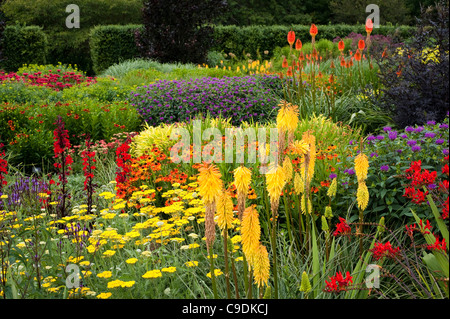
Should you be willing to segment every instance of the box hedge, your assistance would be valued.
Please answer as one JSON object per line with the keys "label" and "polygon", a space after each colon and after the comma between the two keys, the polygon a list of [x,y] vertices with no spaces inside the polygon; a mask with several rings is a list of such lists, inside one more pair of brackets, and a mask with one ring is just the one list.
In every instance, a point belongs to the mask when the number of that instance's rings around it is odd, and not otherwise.
{"label": "box hedge", "polygon": [[3,52],[2,53],[3,57],[0,65],[0,69],[4,69],[6,71],[16,71],[25,64],[46,64],[46,59],[48,43],[47,37],[41,27],[35,26],[27,26],[16,25],[12,26],[6,26],[3,34],[2,43]]}

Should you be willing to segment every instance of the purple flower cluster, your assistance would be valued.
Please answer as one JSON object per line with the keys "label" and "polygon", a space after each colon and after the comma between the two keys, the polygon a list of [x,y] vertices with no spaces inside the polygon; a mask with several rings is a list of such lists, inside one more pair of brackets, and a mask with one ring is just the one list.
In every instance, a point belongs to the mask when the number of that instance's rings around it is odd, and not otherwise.
{"label": "purple flower cluster", "polygon": [[[8,185],[8,187],[3,189],[4,193],[8,195],[7,203],[8,209],[16,209],[20,206],[27,202],[32,201],[38,203],[39,198],[38,194],[46,192],[49,188],[48,184],[40,179],[33,177],[20,177],[12,184]],[[0,209],[4,209],[2,202],[0,200]],[[4,194],[0,192],[0,196]]]}
{"label": "purple flower cluster", "polygon": [[278,98],[274,88],[281,84],[279,78],[265,75],[261,76],[229,77],[217,78],[207,77],[199,79],[183,80],[162,80],[155,83],[137,88],[136,92],[131,92],[130,103],[137,108],[138,112],[149,125],[157,125],[162,122],[169,123],[187,121],[198,115],[216,117],[231,118],[233,124],[238,124],[243,121],[255,120],[261,122],[267,120],[275,114],[274,109],[277,108]]}

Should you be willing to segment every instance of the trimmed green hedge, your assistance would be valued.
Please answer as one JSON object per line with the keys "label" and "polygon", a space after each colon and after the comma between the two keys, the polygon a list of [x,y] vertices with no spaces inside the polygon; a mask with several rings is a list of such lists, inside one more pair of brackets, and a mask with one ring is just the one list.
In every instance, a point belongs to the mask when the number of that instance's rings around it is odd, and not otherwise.
{"label": "trimmed green hedge", "polygon": [[[215,42],[213,50],[220,51],[227,53],[231,52],[239,56],[249,53],[255,58],[258,52],[269,51],[269,56],[271,56],[275,48],[287,45],[287,33],[291,30],[291,26],[250,26],[246,27],[230,26],[216,26],[214,34]],[[127,25],[123,26],[98,26],[92,30],[90,40],[92,58],[94,65],[94,70],[98,73],[104,70],[113,64],[123,60],[129,59],[138,55],[138,51],[134,43],[134,31],[143,26],[137,25]],[[319,32],[316,38],[317,40],[324,39],[332,40],[337,37],[345,37],[352,32],[365,34],[365,26],[361,25],[318,25]],[[373,34],[377,34],[394,36],[400,41],[410,38],[414,31],[414,27],[404,26],[381,26],[380,28],[374,29]],[[310,25],[294,25],[292,28],[300,39],[305,43],[310,41],[309,29]]]}
{"label": "trimmed green hedge", "polygon": [[[226,26],[216,27],[215,32],[216,45],[213,49],[227,53],[232,53],[239,56],[249,53],[254,57],[258,52],[269,51],[269,56],[271,56],[273,50],[277,47],[282,47],[288,45],[287,40],[287,33],[292,29],[296,35],[302,42],[306,43],[311,41],[311,37],[309,33],[310,25],[276,26],[255,26],[241,27],[233,26]],[[341,25],[317,25],[319,31],[316,40],[325,39],[332,40],[338,37],[344,38],[353,32],[366,35],[365,26],[361,25]],[[396,37],[400,42],[412,36],[415,28],[407,26],[383,26],[373,30],[373,35],[387,35]]]}
{"label": "trimmed green hedge", "polygon": [[134,33],[139,28],[143,27],[140,25],[127,25],[123,26],[119,25],[110,25],[106,26],[98,26],[93,28],[90,33],[90,44],[91,56],[93,63],[93,69],[98,74],[105,70],[110,66],[121,61],[137,57],[139,53],[135,43]]}
{"label": "trimmed green hedge", "polygon": [[1,61],[0,68],[9,71],[16,71],[25,64],[46,64],[47,46],[48,44],[46,35],[40,26],[24,26],[16,25],[14,26],[7,26],[4,31],[2,40],[3,52],[3,60]]}

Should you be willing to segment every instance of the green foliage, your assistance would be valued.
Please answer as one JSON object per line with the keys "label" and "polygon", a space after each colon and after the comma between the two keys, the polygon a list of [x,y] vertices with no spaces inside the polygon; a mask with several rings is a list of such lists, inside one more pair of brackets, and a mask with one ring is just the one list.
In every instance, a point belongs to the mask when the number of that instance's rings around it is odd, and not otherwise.
{"label": "green foliage", "polygon": [[94,71],[98,74],[105,70],[112,65],[119,62],[136,57],[139,54],[134,40],[134,32],[140,27],[137,25],[132,25],[122,26],[112,25],[110,26],[101,26],[93,28],[90,34],[90,45]]}
{"label": "green foliage", "polygon": [[55,128],[54,124],[58,116],[61,116],[69,133],[71,145],[80,145],[84,140],[85,134],[89,134],[94,142],[102,139],[110,140],[116,133],[137,131],[142,123],[135,109],[126,102],[102,103],[93,99],[87,99],[81,102],[38,104],[4,104],[0,105],[0,134],[3,143],[7,146],[7,150],[11,157],[10,165],[22,165],[29,166],[35,164],[39,165],[43,162],[45,163],[51,160],[51,153],[49,149],[52,145],[52,133]]}
{"label": "green foliage", "polygon": [[392,24],[397,25],[407,24],[413,22],[409,14],[409,10],[406,5],[404,0],[379,0],[375,3],[370,0],[355,1],[353,0],[333,0],[329,2],[333,17],[335,23],[360,24],[364,24],[367,17],[370,13],[366,12],[366,7],[370,4],[375,4],[379,6],[380,14],[380,25]]}
{"label": "green foliage", "polygon": [[14,26],[7,26],[4,31],[2,43],[3,47],[3,60],[0,65],[0,69],[3,69],[7,71],[15,71],[24,64],[29,63],[46,64],[47,44],[47,37],[40,26],[24,26],[16,25]]}

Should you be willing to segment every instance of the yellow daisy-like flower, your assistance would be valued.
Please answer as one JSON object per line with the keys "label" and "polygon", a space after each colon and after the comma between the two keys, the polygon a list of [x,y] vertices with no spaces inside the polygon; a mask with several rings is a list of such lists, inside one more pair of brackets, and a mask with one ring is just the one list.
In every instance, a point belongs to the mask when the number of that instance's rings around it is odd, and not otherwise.
{"label": "yellow daisy-like flower", "polygon": [[109,299],[107,298],[111,297],[112,293],[110,292],[106,292],[108,293],[101,293],[96,296],[99,299]]}
{"label": "yellow daisy-like flower", "polygon": [[129,264],[134,264],[139,260],[136,258],[130,258],[126,260],[126,263]]}
{"label": "yellow daisy-like flower", "polygon": [[110,278],[112,276],[112,272],[110,271],[105,271],[96,275],[98,276],[96,277],[103,278]]}
{"label": "yellow daisy-like flower", "polygon": [[267,283],[269,278],[270,263],[268,254],[267,250],[265,246],[260,243],[253,260],[253,273],[255,282],[258,286],[259,289],[264,283],[267,287]]}
{"label": "yellow daisy-like flower", "polygon": [[356,156],[355,161],[355,171],[357,178],[358,182],[363,181],[367,179],[368,170],[369,166],[368,156],[361,152]]}
{"label": "yellow daisy-like flower", "polygon": [[148,271],[141,277],[144,278],[148,279],[162,277],[162,274],[160,270],[149,270],[151,271]]}
{"label": "yellow daisy-like flower", "polygon": [[166,267],[168,268],[163,268],[162,267],[161,272],[165,272],[172,273],[176,271],[176,267]]}
{"label": "yellow daisy-like flower", "polygon": [[365,182],[361,182],[358,184],[357,195],[357,203],[360,210],[363,211],[365,210],[368,204],[369,200],[369,192]]}
{"label": "yellow daisy-like flower", "polygon": [[261,231],[258,211],[252,206],[244,211],[241,228],[241,236],[242,248],[243,252],[250,264],[252,264],[253,257],[256,253],[259,246]]}
{"label": "yellow daisy-like flower", "polygon": [[222,186],[221,174],[218,168],[213,164],[204,164],[199,170],[198,180],[199,186],[199,192],[206,204],[207,203],[211,203],[215,200],[216,196],[220,194],[222,190]]}
{"label": "yellow daisy-like flower", "polygon": [[240,166],[234,170],[234,184],[236,187],[238,193],[245,195],[247,195],[251,180],[251,170],[244,166]]}
{"label": "yellow daisy-like flower", "polygon": [[184,264],[188,267],[197,267],[198,265],[198,261],[189,261]]}
{"label": "yellow daisy-like flower", "polygon": [[281,195],[283,187],[285,186],[286,181],[286,177],[283,168],[280,166],[274,167],[272,164],[272,167],[268,170],[270,171],[266,174],[266,178],[267,190],[269,194],[270,200],[271,202],[275,202],[278,201]]}
{"label": "yellow daisy-like flower", "polygon": [[117,252],[113,250],[108,250],[104,252],[103,255],[103,256],[108,257],[114,256],[113,255]]}
{"label": "yellow daisy-like flower", "polygon": [[217,221],[218,225],[221,230],[225,231],[230,228],[232,228],[232,223],[234,218],[233,211],[234,206],[231,197],[228,193],[224,191],[224,192],[220,194],[217,198],[216,203],[216,211]]}
{"label": "yellow daisy-like flower", "polygon": [[[214,274],[216,277],[221,275],[224,273],[219,269],[214,269]],[[211,278],[211,272],[210,272],[205,275],[209,278]]]}

